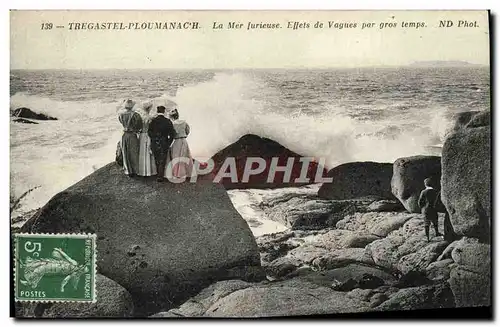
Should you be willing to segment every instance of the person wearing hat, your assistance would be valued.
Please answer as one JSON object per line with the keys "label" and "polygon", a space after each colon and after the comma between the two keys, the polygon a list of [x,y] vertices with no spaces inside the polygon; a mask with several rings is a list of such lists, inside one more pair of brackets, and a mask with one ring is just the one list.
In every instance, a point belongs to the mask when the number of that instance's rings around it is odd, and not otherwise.
{"label": "person wearing hat", "polygon": [[139,140],[137,134],[142,130],[142,120],[140,115],[132,110],[136,103],[131,99],[125,101],[124,108],[125,110],[119,114],[119,120],[123,127],[123,133],[121,141],[121,146],[123,161],[123,166],[125,174],[132,178],[137,175],[139,171]]}
{"label": "person wearing hat", "polygon": [[187,138],[190,133],[190,125],[184,120],[179,119],[179,114],[176,108],[169,112],[169,116],[172,121],[175,132],[175,138],[170,150],[168,159],[169,165],[165,174],[167,178],[173,177],[181,179],[192,176],[193,170],[193,160],[187,140]]}
{"label": "person wearing hat", "polygon": [[150,101],[148,101],[143,104],[142,109],[141,116],[143,124],[141,132],[139,136],[139,142],[140,146],[139,151],[139,169],[138,176],[153,176],[157,174],[156,167],[153,154],[151,148],[151,140],[148,134],[149,125],[153,117],[150,114],[154,104]]}
{"label": "person wearing hat", "polygon": [[158,177],[157,182],[164,182],[164,173],[167,161],[167,156],[171,145],[175,136],[175,131],[171,121],[165,115],[166,108],[163,106],[157,106],[157,116],[153,119],[149,125],[148,134],[151,140],[151,147],[154,157]]}
{"label": "person wearing hat", "polygon": [[431,222],[435,231],[435,236],[442,236],[438,229],[438,214],[437,210],[436,205],[439,199],[439,194],[431,185],[431,178],[425,178],[424,183],[425,189],[421,191],[418,201],[418,204],[421,209],[421,213],[424,215],[425,225],[425,232],[428,242],[430,242],[430,237],[429,232]]}

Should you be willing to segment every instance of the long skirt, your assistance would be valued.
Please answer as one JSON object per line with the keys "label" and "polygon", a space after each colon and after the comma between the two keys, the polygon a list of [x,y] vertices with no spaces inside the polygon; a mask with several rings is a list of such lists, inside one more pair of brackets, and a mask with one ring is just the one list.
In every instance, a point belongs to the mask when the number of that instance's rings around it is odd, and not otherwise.
{"label": "long skirt", "polygon": [[139,170],[139,141],[137,137],[136,133],[130,132],[124,132],[121,142],[122,153],[123,159],[123,163],[124,171],[126,175],[137,174]]}
{"label": "long skirt", "polygon": [[155,160],[154,162],[154,157],[151,150],[151,142],[150,138],[147,133],[141,133],[139,137],[139,142],[140,146],[139,151],[139,167],[138,176],[152,176],[157,174]]}
{"label": "long skirt", "polygon": [[175,139],[173,143],[170,148],[167,159],[167,165],[165,171],[165,177],[169,178],[173,177],[180,178],[188,177],[192,176],[193,172],[193,162],[189,147],[186,138],[180,138],[179,139]]}

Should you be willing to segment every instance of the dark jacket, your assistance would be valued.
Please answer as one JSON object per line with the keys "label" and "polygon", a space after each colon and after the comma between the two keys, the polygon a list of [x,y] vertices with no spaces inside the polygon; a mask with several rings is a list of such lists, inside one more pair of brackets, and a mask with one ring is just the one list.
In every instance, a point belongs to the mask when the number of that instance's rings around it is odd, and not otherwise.
{"label": "dark jacket", "polygon": [[425,188],[420,194],[419,201],[418,199],[418,204],[422,211],[422,213],[431,212],[436,212],[436,203],[439,195],[437,191],[435,189],[431,188]]}
{"label": "dark jacket", "polygon": [[174,139],[175,135],[175,130],[172,123],[169,119],[162,115],[159,115],[153,119],[149,125],[148,134],[152,141],[156,140],[160,140],[169,144],[167,145],[170,146]]}

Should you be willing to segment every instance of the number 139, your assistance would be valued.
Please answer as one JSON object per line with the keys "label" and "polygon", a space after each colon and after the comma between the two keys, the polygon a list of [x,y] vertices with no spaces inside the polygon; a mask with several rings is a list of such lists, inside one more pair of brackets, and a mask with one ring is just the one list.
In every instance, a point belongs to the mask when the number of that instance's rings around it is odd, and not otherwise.
{"label": "number 139", "polygon": [[49,30],[53,28],[53,24],[51,23],[42,23],[41,26],[41,30]]}

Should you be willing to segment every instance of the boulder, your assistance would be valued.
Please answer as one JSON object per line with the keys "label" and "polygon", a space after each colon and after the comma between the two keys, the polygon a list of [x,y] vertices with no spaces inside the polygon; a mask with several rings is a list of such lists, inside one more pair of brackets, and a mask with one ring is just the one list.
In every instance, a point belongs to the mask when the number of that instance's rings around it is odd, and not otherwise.
{"label": "boulder", "polygon": [[461,266],[453,268],[450,273],[449,283],[453,292],[455,303],[457,307],[466,307],[489,306],[491,305],[491,276],[489,273],[485,274],[480,274],[468,270]]}
{"label": "boulder", "polygon": [[[406,273],[415,269],[424,271],[428,264],[436,260],[449,243],[443,241],[441,237],[435,237],[431,239],[431,243],[428,243],[424,231],[424,222],[422,218],[418,216],[410,219],[405,222],[402,227],[389,233],[386,237],[375,241],[366,246],[366,251],[373,259],[375,263],[392,271],[397,271],[401,273]],[[439,219],[440,229],[442,229],[442,219]]]}
{"label": "boulder", "polygon": [[23,107],[19,108],[18,108],[13,111],[12,111],[11,115],[15,117],[32,119],[41,120],[57,120],[57,118],[49,116],[45,114],[41,113],[37,113],[28,108]]}
{"label": "boulder", "polygon": [[369,244],[376,240],[380,239],[381,238],[377,236],[372,234],[363,234],[353,233],[352,235],[348,236],[347,236],[343,239],[341,244],[343,248],[364,248]]}
{"label": "boulder", "polygon": [[491,122],[491,114],[489,110],[487,111],[482,111],[472,116],[470,120],[466,125],[465,127],[468,128],[472,128],[486,126],[490,126]]}
{"label": "boulder", "polygon": [[294,244],[290,239],[294,238],[295,234],[294,232],[278,232],[280,233],[266,234],[256,237],[256,239],[260,253],[262,262],[271,262],[276,259],[287,254],[290,250],[295,248],[299,246],[299,244]]}
{"label": "boulder", "polygon": [[96,279],[97,301],[91,304],[74,302],[70,303],[65,302],[55,303],[43,312],[43,318],[85,318],[124,317],[131,317],[133,312],[134,305],[131,296],[127,290],[117,283],[107,277],[97,274]]}
{"label": "boulder", "polygon": [[[292,151],[286,148],[280,144],[270,139],[251,134],[248,134],[243,136],[237,141],[216,153],[211,159],[214,161],[213,178],[223,167],[226,158],[234,158],[236,167],[237,181],[232,181],[230,177],[224,177],[220,181],[226,189],[272,188],[302,186],[314,183],[317,171],[320,170],[320,176],[325,176],[327,172],[325,168],[314,162],[309,163],[306,176],[307,181],[295,181],[301,174],[303,162],[299,161],[303,156]],[[247,158],[256,157],[263,159],[266,163],[265,168],[261,173],[249,176],[248,182],[242,182],[243,175],[247,162]],[[286,166],[289,159],[293,159],[293,164],[291,167],[291,173],[289,181],[284,181],[284,176],[285,172],[278,170],[269,184],[267,181],[271,164],[273,158],[278,158],[277,164],[280,168]],[[257,168],[259,164],[255,163],[249,168],[253,169]],[[229,168],[226,168],[229,173]]]}
{"label": "boulder", "polygon": [[337,268],[346,266],[350,264],[356,263],[368,265],[375,265],[375,263],[370,255],[366,253],[365,249],[361,248],[348,248],[346,249],[340,249],[325,253],[317,257],[311,262],[313,266],[319,269],[323,270]]}
{"label": "boulder", "polygon": [[341,165],[331,169],[326,176],[334,178],[331,183],[324,183],[319,190],[318,194],[321,198],[339,200],[358,198],[370,196],[385,199],[393,199],[390,185],[393,172],[392,164],[388,163],[366,162],[354,162]]}
{"label": "boulder", "polygon": [[398,229],[403,226],[405,222],[413,218],[418,218],[420,215],[405,213],[407,212],[389,212],[385,213],[371,212],[366,213],[356,213],[347,216],[336,224],[337,229],[344,229],[354,231],[359,235],[371,234],[382,238],[387,236],[391,232]]}
{"label": "boulder", "polygon": [[480,113],[480,111],[464,111],[466,112],[462,112],[454,114],[452,118],[453,122],[453,125],[450,131],[450,132],[454,132],[465,128],[471,120],[476,114]]}
{"label": "boulder", "polygon": [[22,118],[19,118],[12,120],[17,123],[34,124],[39,124],[39,123],[26,119]]}
{"label": "boulder", "polygon": [[439,261],[447,259],[452,259],[452,253],[455,248],[462,248],[469,245],[475,245],[479,243],[479,240],[474,238],[463,237],[463,238],[454,241],[447,246],[447,247],[437,259],[437,261]]}
{"label": "boulder", "polygon": [[452,258],[457,265],[465,266],[467,270],[479,273],[489,272],[491,268],[490,266],[491,258],[491,248],[489,244],[483,244],[479,243],[475,244],[467,243],[462,243],[454,248],[451,254]]}
{"label": "boulder", "polygon": [[247,224],[234,208],[224,188],[208,179],[199,179],[197,183],[157,183],[154,177],[132,179],[124,175],[123,169],[112,163],[93,173],[74,185],[56,195],[32,218],[23,227],[23,232],[54,233],[97,233],[98,271],[126,288],[133,298],[137,316],[147,316],[181,303],[215,281],[229,279],[260,280],[266,277],[260,265],[260,257],[255,240]]}
{"label": "boulder", "polygon": [[425,178],[431,178],[434,187],[439,190],[440,185],[439,184],[441,176],[441,158],[437,156],[414,156],[412,157],[406,157],[397,159],[394,163],[391,184],[392,193],[394,194],[409,212],[416,213],[420,213],[421,211],[418,203],[418,199],[422,190],[425,189],[424,182]]}
{"label": "boulder", "polygon": [[444,259],[446,260],[436,261],[428,265],[426,269],[426,275],[430,280],[437,281],[446,281],[449,279],[451,270],[453,267],[454,261],[451,259]]}
{"label": "boulder", "polygon": [[268,219],[278,222],[292,229],[321,229],[330,227],[334,227],[336,223],[346,215],[354,212],[366,205],[366,201],[359,200],[353,201],[337,201],[320,199],[315,195],[299,195],[291,197],[281,197],[271,202],[264,202],[260,205],[264,210]]}
{"label": "boulder", "polygon": [[345,284],[347,282],[351,280],[355,282],[353,287],[351,289],[357,288],[364,289],[373,289],[385,284],[386,285],[391,285],[396,282],[396,278],[387,272],[377,268],[357,263],[352,263],[343,267],[331,269],[323,271],[313,272],[296,278],[302,280],[322,286],[330,286],[335,281]]}
{"label": "boulder", "polygon": [[453,308],[454,306],[453,295],[449,287],[445,282],[441,284],[421,286],[417,287],[405,288],[391,295],[388,300],[384,301],[383,303],[376,307],[376,310],[385,311],[416,310],[422,309]]}
{"label": "boulder", "polygon": [[297,316],[362,312],[368,310],[368,303],[357,300],[350,297],[343,292],[337,292],[328,287],[322,287],[312,284],[304,282],[298,283],[293,280],[242,289],[232,293],[213,304],[206,312],[204,316],[215,317],[226,317],[249,318],[264,317]]}
{"label": "boulder", "polygon": [[134,309],[132,298],[128,291],[120,285],[112,280],[102,275],[96,274],[96,283],[97,301],[93,303],[73,302],[43,303],[15,303],[18,310],[16,317],[31,318],[113,318],[131,317]]}
{"label": "boulder", "polygon": [[397,200],[378,200],[380,201],[375,201],[370,204],[367,208],[367,211],[380,212],[393,212],[404,211],[405,209],[403,205]]}
{"label": "boulder", "polygon": [[373,308],[378,306],[382,303],[385,302],[388,298],[388,296],[386,294],[382,293],[375,293],[374,295],[370,297],[370,307]]}
{"label": "boulder", "polygon": [[491,213],[491,131],[489,126],[464,129],[449,135],[444,144],[442,157],[443,173],[441,182],[442,186],[442,200],[450,215],[450,219],[455,233],[459,236],[467,236],[477,238],[484,242],[489,242],[490,237]]}
{"label": "boulder", "polygon": [[222,281],[215,283],[204,289],[198,294],[187,301],[177,308],[172,309],[167,312],[159,313],[153,316],[157,318],[170,317],[196,317],[203,316],[206,311],[216,302],[221,299],[236,291],[253,286],[253,284],[240,280],[229,280],[225,281]]}
{"label": "boulder", "polygon": [[401,257],[397,265],[398,270],[403,273],[407,273],[411,271],[425,271],[428,266],[437,259],[437,258],[447,246],[449,242],[443,241],[439,241],[430,243],[414,252]]}
{"label": "boulder", "polygon": [[333,229],[307,238],[307,245],[311,245],[331,251],[339,249],[351,247],[345,245],[349,245],[349,240],[357,235],[353,231],[338,229]]}
{"label": "boulder", "polygon": [[296,271],[300,267],[304,264],[304,263],[296,258],[289,256],[285,256],[276,259],[269,263],[263,263],[263,268],[265,269],[267,276],[274,278],[278,278],[283,277],[287,275]]}
{"label": "boulder", "polygon": [[464,307],[487,306],[491,305],[491,247],[487,244],[468,242],[463,242],[456,244],[451,253],[452,259],[456,264],[451,268],[449,283],[453,292],[457,307]]}
{"label": "boulder", "polygon": [[330,250],[312,245],[303,245],[294,249],[287,253],[287,255],[292,257],[307,265],[311,265],[313,261],[324,256],[329,256]]}
{"label": "boulder", "polygon": [[429,285],[433,283],[432,280],[427,277],[426,272],[416,270],[414,271],[410,271],[406,273],[400,275],[400,276],[398,280],[394,285],[394,286],[402,289],[404,288],[424,286],[425,285]]}

